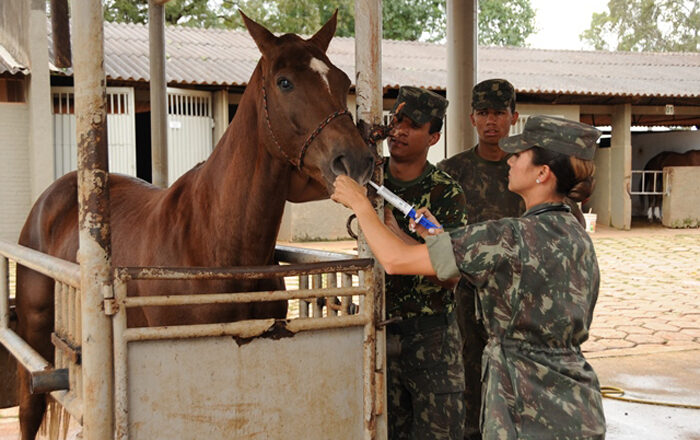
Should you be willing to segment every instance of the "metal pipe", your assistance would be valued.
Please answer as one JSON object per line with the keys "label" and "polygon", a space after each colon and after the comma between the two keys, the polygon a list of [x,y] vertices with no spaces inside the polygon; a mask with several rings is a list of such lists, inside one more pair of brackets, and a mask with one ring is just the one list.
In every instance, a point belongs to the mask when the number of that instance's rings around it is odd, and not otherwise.
{"label": "metal pipe", "polygon": [[71,66],[71,55],[70,32],[68,6],[68,0],[50,0],[51,13],[52,35],[54,58],[54,64],[58,67],[63,68],[67,68]]}
{"label": "metal pipe", "polygon": [[62,368],[58,369],[54,369],[38,372],[33,372],[31,376],[30,387],[30,392],[33,394],[44,394],[52,391],[65,390],[69,390],[69,372],[67,368]]}
{"label": "metal pipe", "polygon": [[42,253],[30,248],[0,240],[0,253],[6,257],[13,260],[18,264],[24,266],[49,277],[77,288],[80,286],[80,268],[77,264]]}
{"label": "metal pipe", "polygon": [[168,113],[167,100],[167,85],[165,67],[166,62],[165,55],[165,18],[163,1],[149,0],[149,36],[150,86],[151,136],[152,184],[162,188],[167,187],[169,183],[168,172],[168,142],[167,117]]}
{"label": "metal pipe", "polygon": [[44,371],[51,368],[51,364],[45,359],[25,341],[14,332],[8,328],[0,328],[0,342],[8,351],[24,368],[30,372]]}
{"label": "metal pipe", "polygon": [[328,261],[346,260],[357,259],[355,255],[326,251],[288,246],[280,245],[276,245],[275,250],[275,259],[280,262],[299,263],[312,263]]}
{"label": "metal pipe", "polygon": [[[120,306],[113,318],[114,349],[115,381],[115,440],[128,440],[128,368],[127,364],[128,360],[128,342],[124,336],[127,326],[127,313],[126,308]],[[117,277],[114,283],[115,298],[118,303],[123,303],[127,297],[127,292],[126,281]]]}
{"label": "metal pipe", "polygon": [[[355,0],[355,51],[357,120],[360,131],[368,140],[371,127],[382,123],[383,99],[381,76],[382,20],[382,6],[380,0]],[[386,438],[387,434],[386,416],[375,416],[383,411],[375,411],[375,349],[383,350],[383,329],[378,337],[375,335],[374,324],[371,319],[365,330],[364,348],[373,352],[370,356],[365,351],[364,362],[365,397],[364,410],[364,439]],[[367,286],[377,297],[369,301],[369,307],[376,308],[383,317],[384,301],[384,274],[380,264],[374,264],[371,275],[367,277],[369,282]],[[358,242],[358,255],[365,258],[373,256],[363,234],[360,232]],[[383,219],[383,202],[380,197],[373,201],[375,210],[381,219]],[[378,182],[383,182],[383,169],[376,166],[373,179]],[[371,146],[377,154],[377,144]],[[365,304],[372,294],[365,297]]]}
{"label": "metal pipe", "polygon": [[83,334],[81,338],[83,383],[82,396],[84,413],[83,434],[87,440],[107,439],[114,436],[113,368],[112,333],[110,318],[103,312],[105,293],[111,291],[111,239],[109,205],[106,96],[104,61],[104,36],[102,3],[98,0],[75,2],[72,7],[74,39],[74,67],[76,126],[78,146],[79,259],[81,268],[80,290],[83,297],[81,314]]}
{"label": "metal pipe", "polygon": [[177,268],[163,267],[126,267],[116,268],[116,276],[128,280],[173,280],[250,279],[261,279],[302,275],[309,274],[309,275],[333,272],[355,272],[371,266],[374,261],[370,259],[355,259],[344,261],[285,265],[279,266],[243,266],[223,268],[187,268],[181,267]]}
{"label": "metal pipe", "polygon": [[9,293],[9,266],[8,259],[4,256],[0,256],[0,328],[9,328],[10,316]]}
{"label": "metal pipe", "polygon": [[[129,342],[134,341],[192,338],[224,336],[235,336],[245,338],[251,338],[260,336],[272,327],[276,323],[274,318],[259,320],[250,320],[225,323],[193,325],[173,326],[128,328],[123,331],[123,339]],[[291,320],[284,324],[285,328],[293,333],[303,331],[362,326],[368,322],[368,317],[361,315],[349,315],[336,318],[300,318]]]}
{"label": "metal pipe", "polygon": [[170,295],[135,297],[125,297],[121,303],[126,307],[165,306],[203,304],[246,303],[300,299],[314,299],[329,296],[340,296],[367,295],[366,289],[358,287],[336,288],[318,290],[309,289],[289,291],[269,291],[209,294]]}

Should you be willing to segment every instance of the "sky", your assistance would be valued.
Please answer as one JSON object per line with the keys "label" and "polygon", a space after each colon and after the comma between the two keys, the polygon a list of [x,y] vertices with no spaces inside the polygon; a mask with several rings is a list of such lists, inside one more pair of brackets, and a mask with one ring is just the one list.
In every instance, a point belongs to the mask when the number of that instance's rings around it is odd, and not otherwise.
{"label": "sky", "polygon": [[531,34],[525,42],[532,48],[553,49],[593,50],[593,48],[579,40],[579,36],[582,32],[590,27],[592,13],[607,11],[608,0],[530,0],[530,4],[536,12],[536,33]]}

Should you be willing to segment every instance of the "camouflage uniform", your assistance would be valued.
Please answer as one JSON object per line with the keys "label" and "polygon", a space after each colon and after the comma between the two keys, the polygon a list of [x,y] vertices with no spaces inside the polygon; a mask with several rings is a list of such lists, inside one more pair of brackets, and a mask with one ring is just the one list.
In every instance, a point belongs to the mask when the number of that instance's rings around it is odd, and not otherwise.
{"label": "camouflage uniform", "polygon": [[[489,336],[482,358],[482,393],[481,428],[484,439],[603,439],[605,434],[605,423],[598,379],[581,352],[580,345],[587,339],[598,291],[600,278],[595,252],[591,239],[563,203],[533,206],[520,218],[509,218],[472,225],[427,240],[432,263],[441,279],[460,273],[477,288],[477,310]],[[532,136],[517,136],[501,141],[501,148],[512,152],[526,149],[534,145],[590,160],[599,132],[591,127],[558,118],[533,117]]]}
{"label": "camouflage uniform", "polygon": [[[467,202],[467,214],[470,224],[508,217],[519,217],[525,210],[524,202],[520,196],[508,190],[509,154],[499,161],[492,161],[481,158],[477,153],[476,146],[471,149],[455,155],[438,163],[437,167],[447,173],[460,183],[464,191]],[[481,356],[486,343],[486,338],[482,323],[477,321],[475,305],[475,288],[462,277],[455,291],[457,306],[457,318],[463,343],[462,351],[466,384],[464,392],[465,408],[465,439],[479,439],[479,409],[481,405]],[[498,79],[483,81],[475,86],[472,92],[472,106],[473,110],[515,108],[515,90],[509,81]]]}
{"label": "camouflage uniform", "polygon": [[[387,344],[399,347],[399,353],[389,353],[387,361],[388,417],[389,439],[448,439],[461,440],[463,435],[464,408],[461,393],[464,386],[464,376],[460,353],[461,340],[454,314],[454,301],[452,291],[441,287],[422,276],[396,276],[386,275],[386,303],[387,317],[399,320],[387,326]],[[458,183],[426,161],[423,173],[416,179],[407,182],[392,178],[388,161],[385,165],[385,187],[416,207],[427,207],[447,229],[466,224],[464,195]],[[441,96],[414,88],[402,87],[397,102],[407,102],[400,112],[421,125],[429,122],[432,116],[443,118],[446,101]],[[400,228],[419,242],[424,242],[418,235],[408,230],[408,218],[396,209],[392,210]]]}

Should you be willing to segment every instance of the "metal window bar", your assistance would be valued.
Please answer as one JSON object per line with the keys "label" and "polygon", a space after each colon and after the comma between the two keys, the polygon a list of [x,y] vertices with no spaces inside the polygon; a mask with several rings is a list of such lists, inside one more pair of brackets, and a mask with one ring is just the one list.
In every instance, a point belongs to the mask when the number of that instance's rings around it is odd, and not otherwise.
{"label": "metal window bar", "polygon": [[[638,176],[641,181],[641,185],[639,190],[631,189],[629,193],[632,195],[662,195],[666,194],[667,185],[664,179],[663,170],[631,170],[632,178],[634,181],[634,176]],[[652,190],[646,190],[647,183],[652,178]]]}

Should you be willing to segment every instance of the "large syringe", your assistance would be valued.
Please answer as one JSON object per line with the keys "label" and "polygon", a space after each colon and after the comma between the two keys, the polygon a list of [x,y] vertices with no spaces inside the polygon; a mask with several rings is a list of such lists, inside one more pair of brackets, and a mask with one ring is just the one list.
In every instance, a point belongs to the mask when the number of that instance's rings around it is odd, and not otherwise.
{"label": "large syringe", "polygon": [[418,216],[414,208],[409,204],[384,186],[380,186],[371,181],[369,183],[374,187],[378,194],[384,198],[388,202],[395,207],[405,215],[413,219],[417,223],[429,230],[432,229],[440,229],[441,227],[434,224],[429,220],[423,216]]}

